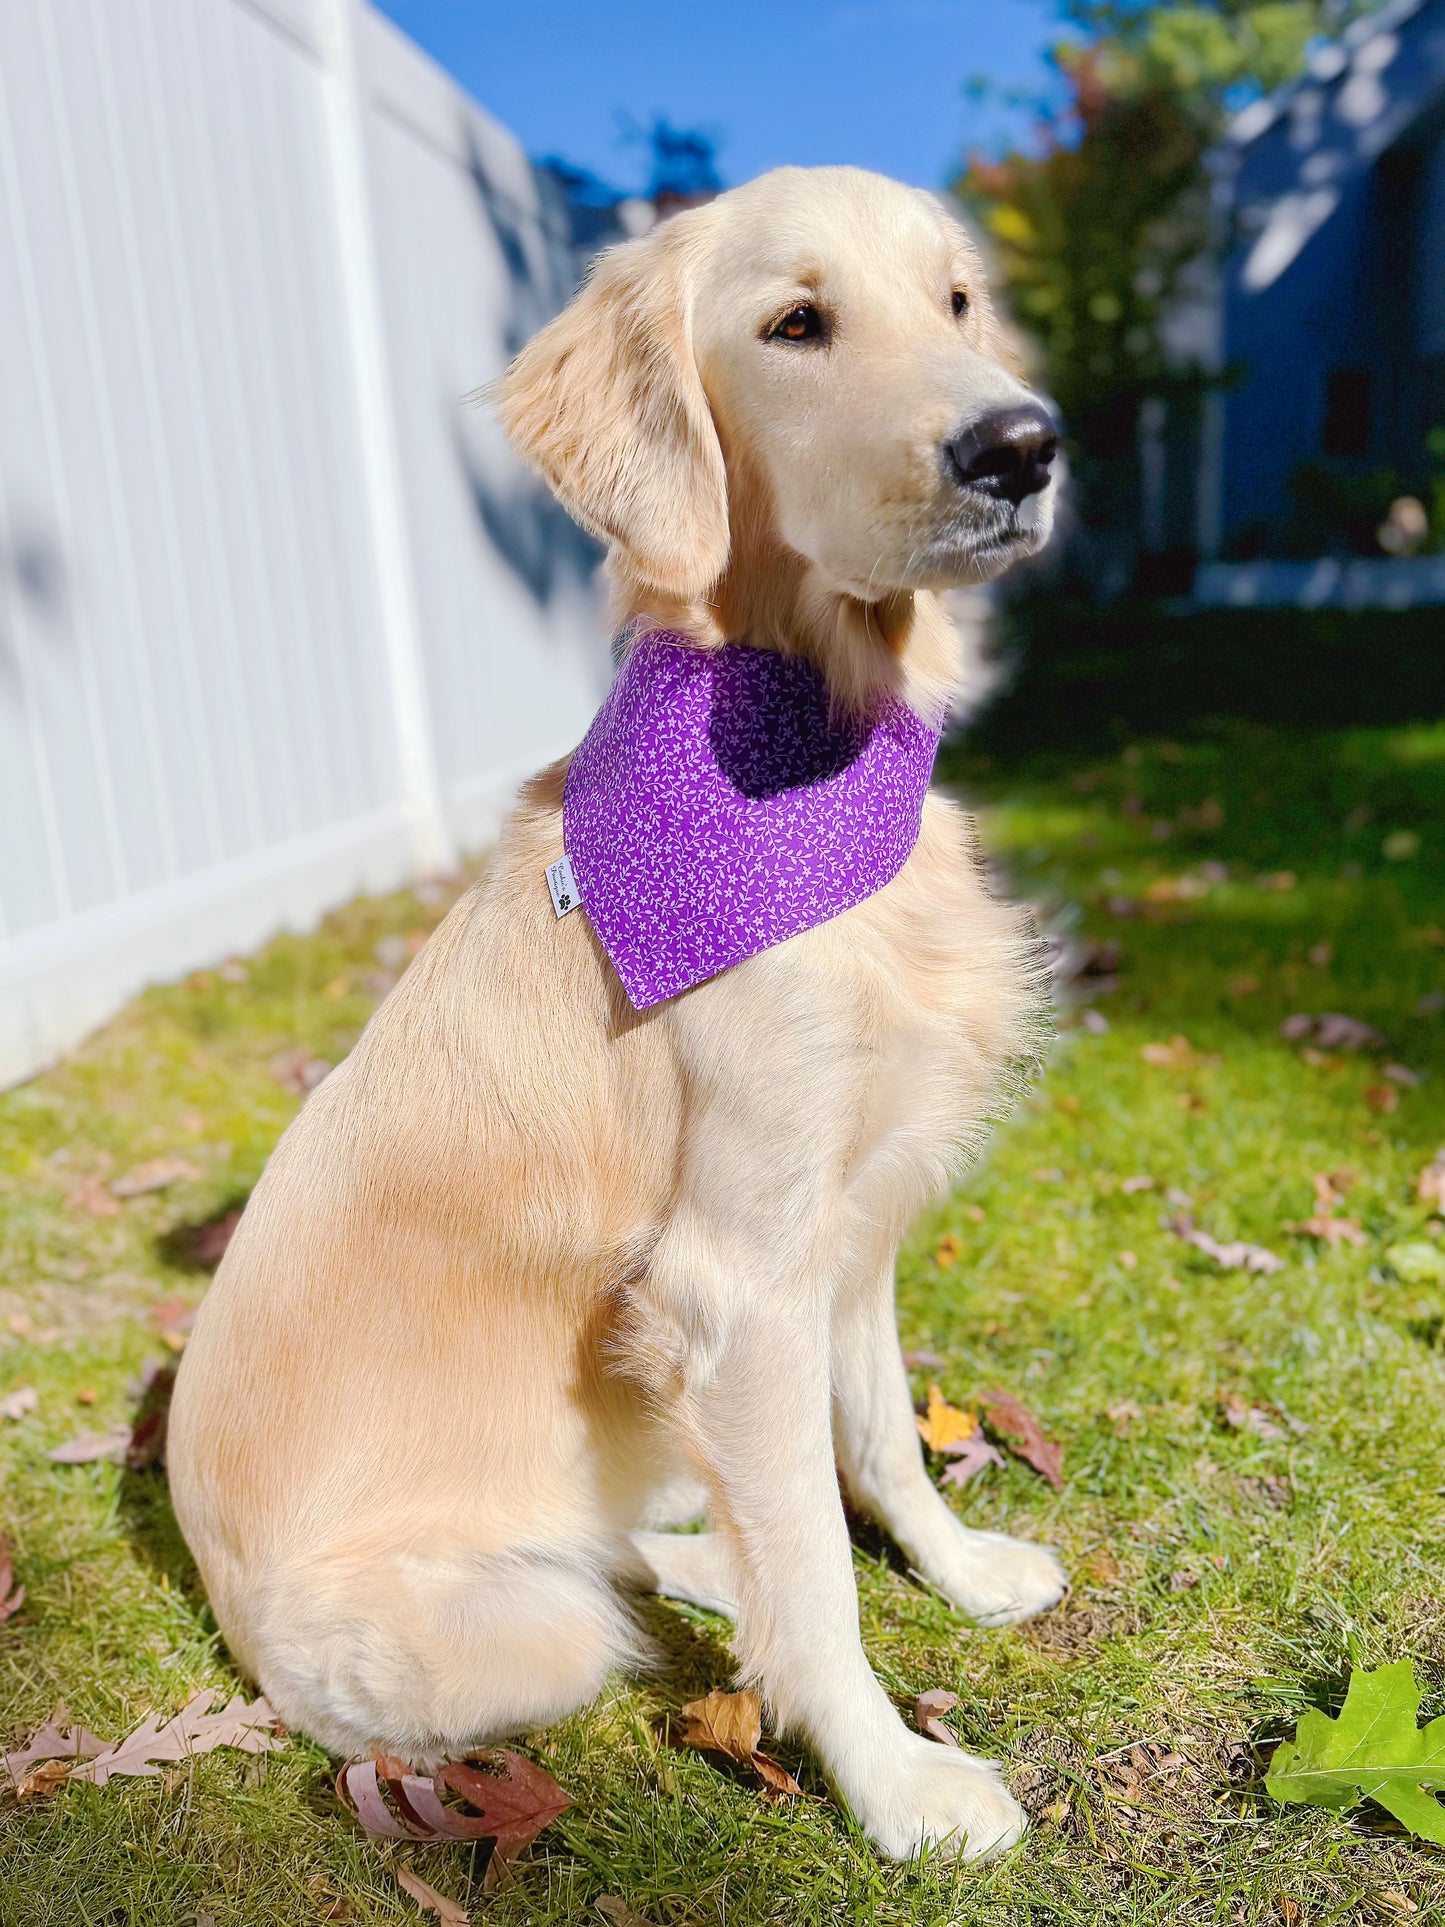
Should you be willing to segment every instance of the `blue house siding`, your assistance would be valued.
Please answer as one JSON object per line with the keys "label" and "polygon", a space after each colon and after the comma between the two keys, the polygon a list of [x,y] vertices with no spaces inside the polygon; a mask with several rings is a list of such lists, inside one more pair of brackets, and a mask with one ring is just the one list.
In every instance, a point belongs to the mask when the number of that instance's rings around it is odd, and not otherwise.
{"label": "blue house siding", "polygon": [[1223,275],[1223,357],[1237,378],[1224,403],[1221,520],[1226,549],[1269,548],[1291,519],[1291,479],[1302,465],[1323,459],[1406,469],[1419,460],[1431,420],[1445,421],[1445,0],[1395,0],[1316,57],[1310,75],[1289,92],[1242,115],[1231,150],[1230,215],[1233,233]]}

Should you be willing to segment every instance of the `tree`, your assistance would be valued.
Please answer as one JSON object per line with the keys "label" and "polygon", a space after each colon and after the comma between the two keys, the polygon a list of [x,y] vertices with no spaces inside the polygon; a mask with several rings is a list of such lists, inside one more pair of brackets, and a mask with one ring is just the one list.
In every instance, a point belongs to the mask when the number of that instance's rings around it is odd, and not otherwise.
{"label": "tree", "polygon": [[1003,287],[1016,315],[1043,345],[1050,387],[1071,428],[1084,519],[1101,524],[1117,518],[1130,487],[1140,405],[1147,395],[1198,396],[1202,371],[1180,366],[1169,350],[1166,322],[1189,267],[1209,242],[1209,186],[1206,158],[1234,110],[1299,74],[1312,41],[1338,30],[1365,7],[1357,0],[1060,0],[1060,17],[1071,34],[1051,51],[1059,92],[1041,107],[1039,151],[969,159],[953,185],[992,240]]}

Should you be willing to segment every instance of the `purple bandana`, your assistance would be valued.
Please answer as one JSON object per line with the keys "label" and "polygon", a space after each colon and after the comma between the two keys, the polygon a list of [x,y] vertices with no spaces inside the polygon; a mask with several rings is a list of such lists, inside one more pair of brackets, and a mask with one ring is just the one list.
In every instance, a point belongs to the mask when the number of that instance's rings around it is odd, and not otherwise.
{"label": "purple bandana", "polygon": [[[632,646],[603,705],[569,764],[564,797],[564,846],[578,895],[635,1008],[643,1010],[851,907],[892,880],[913,850],[940,732],[895,698],[870,722],[830,716],[827,684],[809,662],[737,643],[705,651],[677,635],[650,633]],[[570,905],[553,890],[559,916]]]}

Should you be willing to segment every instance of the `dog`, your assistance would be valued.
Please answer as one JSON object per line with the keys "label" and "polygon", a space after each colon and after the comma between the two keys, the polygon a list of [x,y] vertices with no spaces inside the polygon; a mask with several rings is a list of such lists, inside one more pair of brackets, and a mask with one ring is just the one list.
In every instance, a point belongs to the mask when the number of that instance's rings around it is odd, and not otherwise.
{"label": "dog", "polygon": [[[893,1314],[894,1255],[911,1217],[967,1164],[1041,1049],[1047,990],[1027,916],[990,895],[968,817],[931,793],[902,868],[851,906],[646,1009],[634,1008],[586,913],[557,917],[544,878],[563,852],[564,761],[526,783],[489,863],[285,1134],[248,1205],[196,1323],[175,1387],[169,1450],[174,1505],[230,1649],[286,1722],[338,1753],[434,1761],[568,1715],[644,1653],[628,1594],[649,1590],[735,1617],[735,1657],[781,1729],[800,1737],[883,1856],[986,1856],[1016,1841],[1025,1821],[995,1766],[907,1731],[864,1655],[842,1494],[964,1615],[998,1625],[1048,1609],[1067,1585],[1047,1547],[963,1526],[926,1476]],[[885,702],[936,716],[958,672],[958,645],[937,592],[988,579],[1047,540],[1053,506],[1054,425],[1012,364],[974,244],[935,198],[853,169],[779,170],[605,253],[570,306],[529,343],[498,387],[509,437],[576,519],[606,543],[618,610],[635,647],[664,634],[693,655],[740,644],[814,665],[834,712],[865,717]]]}

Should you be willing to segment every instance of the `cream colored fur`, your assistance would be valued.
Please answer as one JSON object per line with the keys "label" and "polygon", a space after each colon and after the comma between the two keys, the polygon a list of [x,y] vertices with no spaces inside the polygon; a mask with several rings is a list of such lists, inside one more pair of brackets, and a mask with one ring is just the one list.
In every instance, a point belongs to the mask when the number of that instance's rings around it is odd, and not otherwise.
{"label": "cream colored fur", "polygon": [[[176,1508],[230,1647],[286,1721],[337,1751],[435,1758],[569,1713],[639,1652],[625,1591],[650,1588],[736,1615],[736,1659],[783,1727],[802,1736],[883,1853],[987,1853],[1017,1838],[1023,1818],[994,1767],[907,1731],[865,1661],[839,1484],[965,1614],[1005,1622],[1048,1607],[1065,1583],[1046,1548],[963,1527],[925,1474],[893,1322],[894,1252],[913,1214],[967,1163],[1038,1041],[1042,992],[1027,922],[988,893],[965,816],[933,796],[913,855],[894,882],[852,910],[643,1015],[632,1012],[584,914],[554,920],[542,872],[562,851],[562,765],[528,784],[489,865],[277,1147],[202,1309],[176,1388],[169,1450]],[[703,647],[731,637],[814,657],[849,702],[892,689],[925,705],[957,674],[957,642],[931,591],[987,576],[1043,541],[1050,504],[1034,497],[1005,529],[962,500],[940,461],[940,443],[987,409],[1026,397],[1007,366],[970,243],[930,198],[851,170],[786,171],[688,213],[604,258],[573,305],[523,352],[500,393],[510,433],[571,510],[608,540],[622,615],[688,630]],[[772,322],[802,300],[831,317],[825,345],[770,340]],[[712,1529],[701,1537],[666,1532],[703,1503]]]}

